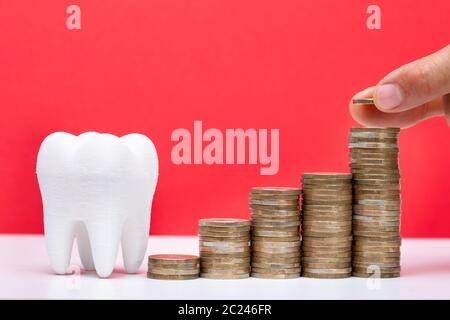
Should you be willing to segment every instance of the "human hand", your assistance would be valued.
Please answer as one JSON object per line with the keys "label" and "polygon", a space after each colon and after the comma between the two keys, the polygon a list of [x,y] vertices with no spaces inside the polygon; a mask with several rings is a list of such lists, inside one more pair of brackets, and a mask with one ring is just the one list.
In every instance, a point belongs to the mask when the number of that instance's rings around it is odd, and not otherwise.
{"label": "human hand", "polygon": [[444,48],[430,55],[402,66],[390,73],[375,86],[366,89],[356,94],[351,100],[374,97],[375,105],[356,105],[350,102],[350,112],[353,118],[362,125],[370,127],[399,127],[403,128],[410,127],[423,120],[434,117],[446,115],[450,127],[450,44]]}

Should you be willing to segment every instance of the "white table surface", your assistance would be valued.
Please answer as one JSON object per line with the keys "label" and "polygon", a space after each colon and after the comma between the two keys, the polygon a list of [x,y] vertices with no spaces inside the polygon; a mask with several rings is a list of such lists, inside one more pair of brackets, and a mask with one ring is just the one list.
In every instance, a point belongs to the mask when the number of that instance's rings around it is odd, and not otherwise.
{"label": "white table surface", "polygon": [[[68,276],[55,275],[50,268],[42,236],[1,235],[0,240],[0,299],[7,299],[450,299],[450,239],[404,239],[402,245],[402,272],[400,278],[375,280],[371,279],[354,278],[329,280],[303,278],[284,280],[271,280],[251,278],[240,280],[220,280],[200,279],[184,281],[172,281],[152,280],[146,279],[146,261],[142,265],[139,274],[129,275],[124,272],[120,253],[118,257],[117,266],[111,277],[107,279],[99,279],[94,272],[83,272]],[[175,253],[198,254],[198,237],[185,237],[151,236],[149,239],[148,254],[165,253]],[[76,271],[80,261],[75,245],[72,260],[72,265]]]}

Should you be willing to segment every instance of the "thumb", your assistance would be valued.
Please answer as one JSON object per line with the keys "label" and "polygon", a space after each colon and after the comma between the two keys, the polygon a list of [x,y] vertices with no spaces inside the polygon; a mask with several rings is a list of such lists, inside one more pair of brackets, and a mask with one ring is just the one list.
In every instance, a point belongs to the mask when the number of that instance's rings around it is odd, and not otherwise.
{"label": "thumb", "polygon": [[401,112],[426,103],[436,98],[444,95],[450,92],[450,44],[444,48],[430,55],[405,65],[392,72],[382,79],[376,87],[374,91],[374,98],[377,108],[385,112]]}

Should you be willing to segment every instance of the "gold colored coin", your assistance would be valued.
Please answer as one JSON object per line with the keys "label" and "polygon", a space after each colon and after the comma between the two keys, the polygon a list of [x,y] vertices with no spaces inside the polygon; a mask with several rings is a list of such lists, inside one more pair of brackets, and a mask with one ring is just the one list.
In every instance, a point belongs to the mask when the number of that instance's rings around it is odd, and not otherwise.
{"label": "gold colored coin", "polygon": [[228,242],[232,243],[235,242],[237,243],[242,242],[246,242],[250,241],[250,233],[244,237],[226,237],[218,236],[200,235],[199,237],[199,241],[204,242],[204,241],[209,242]]}
{"label": "gold colored coin", "polygon": [[197,264],[199,261],[199,256],[194,255],[174,254],[158,254],[156,255],[151,255],[148,257],[148,261],[151,262],[160,263],[158,262],[165,263],[174,263],[178,264],[182,263],[193,264]]}
{"label": "gold colored coin", "polygon": [[314,232],[310,231],[302,233],[304,234],[307,234],[308,236],[325,237],[332,236],[330,237],[341,236],[349,236],[353,233],[352,232],[351,230],[347,231],[332,231],[322,232],[324,231],[318,232]]}
{"label": "gold colored coin", "polygon": [[333,259],[345,258],[350,259],[352,258],[352,253],[351,251],[343,252],[318,252],[314,251],[308,252],[309,251],[305,251],[303,252],[302,253],[303,257],[315,258],[328,259],[332,258]]}
{"label": "gold colored coin", "polygon": [[299,250],[295,252],[281,253],[274,253],[258,252],[254,251],[252,254],[252,259],[258,258],[271,260],[282,259],[287,258],[285,259],[291,258],[295,258],[300,257],[301,253],[301,251]]}
{"label": "gold colored coin", "polygon": [[213,232],[218,233],[243,233],[249,230],[250,228],[250,222],[248,225],[238,226],[228,226],[224,225],[220,226],[199,226],[199,231]]}
{"label": "gold colored coin", "polygon": [[302,259],[302,263],[339,263],[350,262],[352,261],[351,257],[347,258],[321,258],[303,257]]}
{"label": "gold colored coin", "polygon": [[250,251],[246,251],[244,252],[222,253],[206,252],[201,252],[200,256],[201,260],[205,258],[224,258],[222,259],[231,258],[245,258],[250,257]]}
{"label": "gold colored coin", "polygon": [[298,195],[300,194],[300,190],[299,188],[285,187],[253,187],[251,190],[251,194],[274,194],[279,195],[277,194],[284,195]]}
{"label": "gold colored coin", "polygon": [[401,272],[401,270],[400,266],[390,268],[386,268],[380,267],[376,265],[371,265],[362,267],[354,266],[353,267],[353,272],[356,273],[371,273],[375,275],[376,278],[376,275],[391,274],[397,274]]}
{"label": "gold colored coin", "polygon": [[254,243],[252,244],[256,247],[263,248],[277,248],[281,247],[286,248],[299,248],[301,243],[299,239],[298,241],[284,242],[283,243],[277,242],[269,242],[267,241]]}
{"label": "gold colored coin", "polygon": [[300,267],[285,269],[272,269],[268,270],[264,268],[252,267],[252,272],[260,274],[265,273],[269,273],[273,275],[278,274],[300,274],[301,270],[301,268]]}
{"label": "gold colored coin", "polygon": [[303,263],[302,266],[305,269],[303,270],[307,270],[311,271],[311,269],[336,269],[351,268],[351,262],[344,262],[338,263],[334,262],[336,263]]}
{"label": "gold colored coin", "polygon": [[319,172],[315,173],[303,173],[302,175],[302,179],[315,179],[322,180],[320,179],[329,180],[350,180],[352,177],[351,173],[334,173]]}
{"label": "gold colored coin", "polygon": [[257,278],[268,279],[291,279],[300,277],[300,271],[297,275],[297,273],[291,274],[277,274],[263,273],[253,272],[252,270],[251,277]]}
{"label": "gold colored coin", "polygon": [[260,194],[256,193],[252,193],[249,195],[249,199],[262,200],[299,200],[299,194],[281,194],[277,195],[271,194],[266,194],[262,193]]}
{"label": "gold colored coin", "polygon": [[251,221],[243,219],[227,218],[209,218],[207,219],[200,219],[199,222],[199,226],[221,226],[232,227],[245,226],[249,226]]}
{"label": "gold colored coin", "polygon": [[252,233],[252,235],[262,237],[266,236],[269,237],[298,237],[299,235],[299,231],[291,232],[293,231],[288,232],[272,231],[264,231],[254,230]]}
{"label": "gold colored coin", "polygon": [[300,268],[300,262],[296,263],[287,263],[283,264],[279,263],[268,263],[252,262],[251,267],[252,265],[252,270],[253,268],[270,269],[283,269],[296,268]]}
{"label": "gold colored coin", "polygon": [[227,264],[246,264],[250,263],[250,256],[246,257],[235,258],[229,257],[224,258],[214,257],[203,257],[201,258],[201,262],[203,265],[206,264],[222,263]]}
{"label": "gold colored coin", "polygon": [[299,247],[289,248],[278,247],[272,248],[268,248],[254,247],[252,248],[253,252],[267,253],[272,254],[291,253],[298,251],[300,251],[300,249]]}
{"label": "gold colored coin", "polygon": [[376,277],[383,278],[393,278],[400,277],[400,272],[386,273],[382,273],[378,274],[374,272],[367,273],[363,272],[357,272],[353,271],[351,275],[355,277],[368,278],[368,277],[375,278],[373,277],[378,278]]}
{"label": "gold colored coin", "polygon": [[375,103],[374,104],[374,99],[372,98],[366,98],[362,99],[353,99],[352,102],[353,104],[364,105],[374,105]]}
{"label": "gold colored coin", "polygon": [[147,271],[151,273],[151,274],[166,275],[198,275],[199,271],[199,269],[197,268],[190,270],[175,269],[159,268],[152,267],[152,268]]}
{"label": "gold colored coin", "polygon": [[210,279],[225,280],[240,279],[244,279],[249,277],[251,275],[248,273],[231,274],[211,273],[202,273],[201,272],[200,277]]}
{"label": "gold colored coin", "polygon": [[225,248],[210,247],[204,248],[206,247],[200,247],[200,255],[203,255],[204,253],[219,254],[249,254],[250,252],[250,248],[248,247],[239,248],[235,248],[231,247],[229,248],[223,247]]}
{"label": "gold colored coin", "polygon": [[347,278],[351,276],[351,273],[343,274],[339,273],[335,274],[330,274],[314,273],[303,271],[302,274],[302,276],[307,278],[326,279],[334,279]]}
{"label": "gold colored coin", "polygon": [[236,242],[230,241],[210,241],[200,240],[199,243],[202,247],[207,248],[207,247],[220,248],[224,248],[222,247],[229,248],[244,248],[250,246],[250,245],[249,241],[234,241]]}
{"label": "gold colored coin", "polygon": [[226,273],[236,273],[236,272],[240,273],[249,272],[250,270],[250,264],[232,265],[224,265],[217,264],[213,265],[209,265],[201,266],[200,271],[200,272],[205,273],[213,272],[221,273],[225,272]]}
{"label": "gold colored coin", "polygon": [[280,257],[274,258],[270,258],[264,257],[266,258],[259,257],[257,256],[252,258],[252,264],[254,263],[273,264],[279,264],[283,265],[286,264],[286,265],[294,263],[294,264],[299,263],[300,263],[300,254],[299,256],[291,258],[284,258]]}
{"label": "gold colored coin", "polygon": [[330,269],[322,268],[309,268],[305,267],[302,269],[306,272],[313,274],[348,274],[352,272],[352,267],[342,268],[328,268]]}
{"label": "gold colored coin", "polygon": [[195,279],[199,277],[199,274],[191,275],[163,275],[157,274],[147,273],[147,278],[151,279],[160,280],[188,280]]}
{"label": "gold colored coin", "polygon": [[298,241],[300,238],[298,234],[297,236],[287,237],[270,237],[256,236],[252,236],[252,243],[264,242],[268,241],[269,242],[289,242]]}

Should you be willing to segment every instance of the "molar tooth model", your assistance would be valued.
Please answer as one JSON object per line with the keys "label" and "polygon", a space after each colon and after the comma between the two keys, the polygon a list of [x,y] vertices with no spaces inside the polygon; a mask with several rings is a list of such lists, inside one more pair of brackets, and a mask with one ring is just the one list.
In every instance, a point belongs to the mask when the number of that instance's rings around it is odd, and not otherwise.
{"label": "molar tooth model", "polygon": [[64,274],[69,266],[73,242],[76,237],[82,264],[86,270],[96,270],[99,277],[107,277],[112,273],[116,260],[119,244],[121,244],[125,269],[130,273],[135,273],[139,268],[146,252],[150,223],[151,205],[158,178],[158,160],[155,146],[149,138],[140,134],[129,134],[120,138],[114,135],[89,132],[76,136],[61,131],[49,135],[42,143],[38,155],[36,171],[43,201],[45,238],[51,266],[57,274]]}

